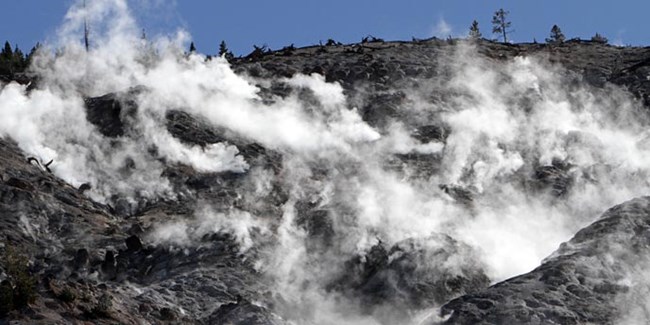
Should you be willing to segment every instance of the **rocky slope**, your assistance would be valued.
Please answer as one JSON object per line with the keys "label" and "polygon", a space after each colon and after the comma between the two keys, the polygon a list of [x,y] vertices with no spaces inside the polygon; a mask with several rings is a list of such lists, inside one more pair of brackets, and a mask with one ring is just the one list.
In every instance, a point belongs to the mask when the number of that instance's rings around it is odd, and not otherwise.
{"label": "rocky slope", "polygon": [[[538,324],[603,324],[616,323],[630,315],[632,309],[622,305],[621,301],[644,300],[636,291],[645,284],[637,283],[637,288],[628,286],[647,265],[645,250],[648,246],[648,238],[650,210],[648,197],[641,197],[611,208],[593,224],[581,230],[569,241],[561,245],[560,249],[547,259],[537,268],[529,273],[509,279],[476,293],[460,297],[449,302],[442,309],[443,314],[450,314],[445,324],[494,324],[515,323]],[[642,318],[636,319],[629,317],[631,322],[643,322]]]}
{"label": "rocky slope", "polygon": [[[35,298],[29,306],[8,312],[2,321],[29,324],[93,323],[98,324],[263,324],[360,322],[391,324],[413,322],[421,311],[435,308],[427,322],[453,324],[555,323],[559,324],[614,323],[634,313],[622,307],[640,297],[635,287],[647,256],[650,207],[645,196],[611,208],[593,224],[599,213],[580,211],[571,204],[583,205],[574,194],[617,177],[611,164],[580,165],[567,159],[550,159],[545,163],[536,153],[523,153],[523,168],[497,179],[529,197],[540,197],[551,206],[577,213],[571,229],[589,224],[532,271],[493,285],[481,248],[468,242],[448,224],[479,219],[483,208],[499,204],[495,197],[509,197],[496,186],[483,190],[466,181],[478,172],[467,172],[459,181],[446,183],[443,173],[450,173],[445,150],[405,150],[379,156],[365,146],[351,147],[364,155],[336,154],[336,159],[312,153],[302,156],[298,149],[272,145],[261,139],[215,123],[198,113],[180,108],[167,110],[160,118],[167,133],[184,144],[208,150],[221,142],[235,147],[249,167],[246,171],[206,171],[166,157],[156,145],[140,151],[150,164],[126,156],[115,173],[97,178],[128,180],[153,169],[156,178],[165,179],[174,195],[151,195],[119,191],[103,201],[91,199],[101,182],[72,186],[47,168],[41,156],[32,161],[8,133],[0,141],[0,230],[4,239],[4,255],[13,246],[26,273],[35,279]],[[452,148],[461,130],[445,115],[467,96],[455,83],[459,68],[477,60],[494,68],[503,87],[520,82],[505,67],[519,57],[533,57],[558,70],[560,88],[568,90],[568,102],[584,100],[570,95],[588,88],[590,95],[608,97],[610,107],[623,104],[650,107],[650,48],[615,47],[591,42],[573,41],[558,45],[449,41],[435,39],[412,42],[370,42],[359,44],[289,48],[233,60],[232,69],[259,88],[256,105],[297,102],[315,112],[327,106],[314,92],[292,85],[288,79],[297,74],[318,74],[342,86],[347,108],[356,107],[362,120],[383,136],[391,135],[396,122],[402,123],[413,147]],[[352,186],[356,176],[377,180],[369,164],[420,190],[424,196],[438,198],[456,219],[432,228],[426,236],[408,235],[396,238],[376,224],[368,227],[377,240],[356,251],[347,248],[362,232],[361,210],[343,198],[361,190]],[[153,90],[137,86],[83,100],[86,117],[112,150],[143,137],[141,96]],[[306,274],[293,274],[300,281],[285,288],[269,268],[277,258],[290,260],[292,251],[280,250],[286,245],[281,234],[296,231],[306,261],[300,265]],[[540,97],[557,89],[542,85],[542,95],[514,89],[506,104],[530,112]],[[2,297],[18,297],[17,277],[8,258],[2,261]],[[562,141],[590,146],[589,135],[570,133]],[[329,304],[347,317],[328,319],[320,313]],[[196,215],[227,216],[214,227]],[[32,80],[29,91],[36,92],[48,84],[44,77]],[[308,307],[313,291],[328,298]],[[640,169],[620,177],[643,179],[645,171]],[[519,141],[495,145],[505,152],[518,145]],[[243,228],[228,222],[233,220],[253,220]],[[418,105],[429,105],[440,109],[416,111]],[[183,229],[183,241],[176,240],[178,229]],[[310,295],[295,294],[296,287]],[[295,170],[308,170],[298,177]],[[399,223],[410,223],[407,215]]]}

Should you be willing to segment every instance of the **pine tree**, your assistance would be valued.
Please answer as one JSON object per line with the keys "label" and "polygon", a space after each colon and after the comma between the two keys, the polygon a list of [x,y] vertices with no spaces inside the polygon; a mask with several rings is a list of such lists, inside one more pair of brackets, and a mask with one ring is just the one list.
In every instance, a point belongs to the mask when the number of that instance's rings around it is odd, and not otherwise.
{"label": "pine tree", "polygon": [[17,44],[16,44],[14,48],[14,50],[12,62],[13,66],[16,71],[23,71],[26,67],[26,61],[25,57],[23,53],[19,48]]}
{"label": "pine tree", "polygon": [[34,56],[40,51],[42,46],[41,46],[40,42],[37,42],[37,43],[30,51],[26,57],[26,65],[27,67],[31,65],[33,61]]}
{"label": "pine tree", "polygon": [[194,42],[191,42],[189,50],[190,53],[194,53],[196,52],[196,48]]}
{"label": "pine tree", "polygon": [[507,16],[509,12],[503,9],[499,9],[499,10],[495,12],[492,20],[493,28],[493,34],[501,34],[504,43],[508,43],[507,34],[514,32],[509,29],[511,25],[511,21],[507,21]]}
{"label": "pine tree", "polygon": [[553,26],[550,33],[550,38],[547,38],[546,41],[548,43],[552,43],[557,44],[562,43],[565,41],[565,37],[561,30],[557,25],[553,25]]}
{"label": "pine tree", "polygon": [[219,56],[223,56],[225,59],[229,61],[234,58],[234,55],[227,47],[226,41],[222,40],[219,46]]}
{"label": "pine tree", "polygon": [[3,49],[0,55],[3,60],[11,60],[11,59],[13,56],[13,51],[9,42],[7,41],[6,41]]}
{"label": "pine tree", "polygon": [[475,20],[474,20],[471,25],[469,31],[469,38],[473,40],[476,40],[482,38],[482,35],[479,29],[478,22]]}
{"label": "pine tree", "polygon": [[13,66],[13,62],[14,56],[12,48],[9,42],[7,40],[0,54],[0,75],[13,75],[14,70]]}

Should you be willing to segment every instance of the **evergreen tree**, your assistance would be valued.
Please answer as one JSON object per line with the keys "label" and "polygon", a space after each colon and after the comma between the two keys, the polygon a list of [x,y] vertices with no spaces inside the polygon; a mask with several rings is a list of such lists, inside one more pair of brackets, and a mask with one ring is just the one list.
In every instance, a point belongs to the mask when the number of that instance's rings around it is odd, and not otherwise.
{"label": "evergreen tree", "polygon": [[9,42],[7,40],[1,53],[0,54],[1,59],[9,61],[13,56],[13,51]]}
{"label": "evergreen tree", "polygon": [[7,40],[0,54],[0,75],[13,75],[14,71],[15,71],[14,66],[14,54],[10,44]]}
{"label": "evergreen tree", "polygon": [[14,67],[15,71],[24,71],[26,67],[26,59],[23,53],[19,48],[18,45],[15,45],[12,62]]}
{"label": "evergreen tree", "polygon": [[548,43],[553,43],[557,44],[561,43],[565,41],[565,37],[561,30],[557,25],[553,25],[553,26],[550,33],[550,38],[547,38],[546,41]]}
{"label": "evergreen tree", "polygon": [[222,40],[219,46],[219,56],[222,56],[229,61],[234,58],[234,55],[227,47],[226,41]]}
{"label": "evergreen tree", "polygon": [[32,64],[34,56],[40,51],[42,46],[41,46],[40,42],[37,42],[37,43],[30,51],[26,57],[26,67],[30,66]]}
{"label": "evergreen tree", "polygon": [[508,42],[507,35],[513,31],[510,30],[511,22],[507,20],[507,16],[509,12],[503,9],[499,9],[499,10],[495,12],[492,20],[493,28],[493,34],[500,34],[503,39],[503,42],[506,43]]}
{"label": "evergreen tree", "polygon": [[190,53],[194,53],[196,52],[196,48],[194,44],[194,42],[191,42],[189,50]]}
{"label": "evergreen tree", "polygon": [[479,29],[478,22],[475,20],[474,20],[471,25],[469,31],[469,38],[473,40],[476,40],[482,38],[482,35]]}

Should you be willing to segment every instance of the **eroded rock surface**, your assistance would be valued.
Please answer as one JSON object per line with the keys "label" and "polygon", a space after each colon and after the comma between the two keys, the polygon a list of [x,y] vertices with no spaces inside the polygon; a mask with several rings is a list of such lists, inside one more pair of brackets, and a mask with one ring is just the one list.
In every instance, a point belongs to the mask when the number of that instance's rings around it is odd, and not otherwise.
{"label": "eroded rock surface", "polygon": [[[259,262],[282,229],[282,216],[295,209],[294,225],[304,233],[305,249],[317,259],[346,239],[343,227],[354,225],[356,210],[335,199],[313,198],[327,176],[348,180],[364,173],[353,158],[338,165],[314,155],[298,166],[288,158],[294,152],[266,146],[226,128],[215,126],[181,109],[164,112],[165,130],[183,143],[204,148],[215,143],[235,146],[250,168],[242,172],[200,172],[190,166],[165,160],[151,146],[147,154],[164,168],[159,177],[168,180],[175,197],[115,196],[100,204],[86,195],[93,188],[88,182],[76,188],[31,162],[9,136],[0,140],[0,230],[5,244],[20,247],[30,274],[36,279],[36,300],[27,309],[10,313],[5,319],[27,324],[63,324],[75,322],[139,324],[286,324],[273,305],[283,305],[285,292],[274,292]],[[636,257],[647,255],[650,210],[647,198],[639,198],[610,209],[595,223],[579,232],[534,271],[491,286],[483,265],[474,260],[461,260],[459,269],[430,264],[431,259],[444,264],[458,256],[476,256],[474,249],[448,234],[383,243],[381,233],[376,233],[378,243],[355,256],[343,256],[348,262],[323,288],[361,305],[361,314],[367,316],[382,306],[399,306],[406,318],[414,311],[442,305],[448,324],[555,323],[559,324],[614,323],[625,313],[620,304],[634,290],[623,280],[645,261]],[[469,219],[475,217],[474,202],[485,194],[481,189],[443,182],[443,156],[454,130],[441,116],[457,95],[441,85],[452,79],[452,67],[445,64],[466,46],[456,41],[432,40],[412,42],[374,42],[359,44],[317,46],[257,54],[232,61],[233,71],[259,82],[259,101],[270,104],[293,95],[308,106],[319,108],[310,92],[289,87],[281,77],[317,73],[343,87],[349,108],[356,107],[362,119],[382,135],[394,132],[396,122],[402,123],[407,137],[425,149],[407,152],[396,151],[375,165],[395,172],[396,178],[435,183],[435,190],[424,194],[442,197]],[[641,104],[649,105],[650,48],[614,47],[591,42],[569,42],[559,45],[531,44],[502,44],[480,41],[475,48],[485,61],[498,66],[518,56],[537,56],[565,67],[561,80],[570,88],[585,84],[596,92],[613,85],[627,87]],[[607,177],[610,166],[597,164],[581,169],[555,159],[546,164],[529,165],[517,174],[518,190],[547,194],[560,206],[575,188]],[[140,88],[86,99],[86,118],[110,141],[139,136],[136,125],[138,109],[133,97],[148,90]],[[203,228],[195,216],[197,206],[209,204],[218,213],[232,213],[242,220],[251,215],[267,227],[252,227],[248,235],[255,244],[243,242],[224,230]],[[157,238],[177,222],[196,237],[164,241]],[[530,93],[514,106],[531,109],[538,95]],[[309,170],[307,179],[289,179],[291,167]],[[565,141],[579,144],[590,141],[588,135],[570,133]],[[133,160],[124,159],[124,174],[142,171]],[[413,114],[418,105],[429,105],[437,109]],[[465,168],[465,178],[475,177],[479,172]],[[427,95],[423,99],[412,94],[413,88]],[[6,278],[7,263],[2,262],[2,279]],[[348,189],[342,186],[332,190],[344,193]],[[269,182],[258,184],[259,174]]]}
{"label": "eroded rock surface", "polygon": [[547,259],[537,268],[529,273],[503,281],[477,293],[466,295],[451,301],[442,307],[442,313],[450,316],[444,324],[511,324],[515,323],[530,324],[617,324],[640,302],[633,292],[648,284],[638,281],[639,272],[647,267],[648,241],[650,230],[650,197],[642,197],[621,204],[610,209],[596,222],[581,230],[569,241],[561,245],[560,249]]}

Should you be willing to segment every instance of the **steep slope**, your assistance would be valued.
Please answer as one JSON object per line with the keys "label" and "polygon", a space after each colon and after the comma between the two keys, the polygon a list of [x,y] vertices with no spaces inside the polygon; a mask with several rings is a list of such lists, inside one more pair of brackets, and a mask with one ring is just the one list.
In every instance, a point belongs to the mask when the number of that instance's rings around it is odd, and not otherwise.
{"label": "steep slope", "polygon": [[[613,323],[635,313],[622,307],[636,298],[637,270],[643,268],[648,224],[648,199],[640,197],[611,209],[592,225],[594,218],[611,205],[647,193],[647,113],[650,65],[648,48],[621,48],[596,43],[574,41],[556,45],[431,40],[414,42],[381,42],[288,49],[233,60],[230,66],[219,59],[207,60],[197,55],[164,57],[150,66],[125,59],[135,72],[124,79],[124,69],[112,71],[101,81],[60,77],[55,65],[33,70],[37,77],[29,87],[6,83],[0,93],[0,110],[23,119],[0,121],[0,176],[0,225],[6,246],[15,246],[37,282],[35,302],[6,316],[6,320],[44,324],[86,321],[95,323],[316,324],[344,323],[373,324],[416,323],[441,308],[447,323]],[[490,283],[530,270],[563,241],[587,225],[533,271],[489,287]],[[6,289],[15,285],[6,259],[1,264]],[[40,166],[26,161],[29,155],[41,160]],[[43,165],[55,155],[50,172]]]}
{"label": "steep slope", "polygon": [[596,222],[581,230],[569,241],[562,244],[558,250],[537,268],[529,273],[506,280],[477,293],[454,299],[442,307],[442,313],[450,316],[445,324],[499,324],[514,323],[537,324],[615,324],[625,320],[631,323],[642,323],[644,318],[637,313],[644,307],[647,287],[643,274],[648,265],[647,253],[650,228],[650,198],[642,197],[618,205],[610,209]]}

